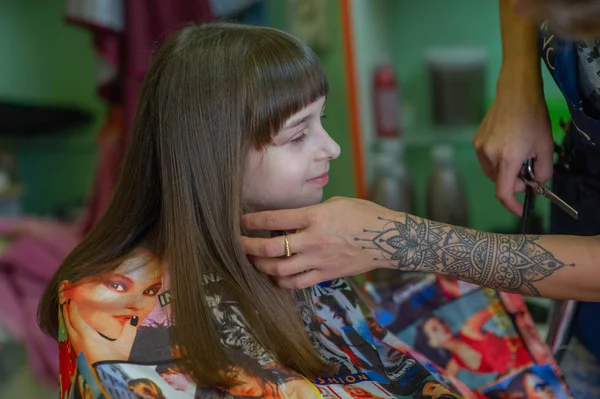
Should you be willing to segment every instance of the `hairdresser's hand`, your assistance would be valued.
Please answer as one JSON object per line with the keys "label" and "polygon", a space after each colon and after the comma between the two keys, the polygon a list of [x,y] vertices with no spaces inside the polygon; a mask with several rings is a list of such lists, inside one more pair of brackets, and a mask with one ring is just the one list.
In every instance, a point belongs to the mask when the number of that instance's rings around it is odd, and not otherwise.
{"label": "hairdresser's hand", "polygon": [[496,98],[475,135],[473,141],[475,149],[484,173],[496,184],[495,195],[507,209],[518,216],[522,215],[523,207],[514,194],[525,190],[524,183],[517,177],[524,161],[529,158],[535,158],[535,174],[538,181],[545,182],[552,176],[554,143],[552,137],[547,107],[540,91],[522,85],[513,75],[504,70],[505,75],[499,78]]}
{"label": "hairdresser's hand", "polygon": [[[365,235],[365,230],[381,230],[387,222],[381,218],[393,218],[395,214],[389,210],[367,201],[345,198],[333,198],[321,204],[299,209],[262,212],[243,216],[243,225],[250,230],[297,231],[287,236],[294,256],[290,258],[283,258],[285,251],[283,237],[266,238],[253,238],[243,237],[243,244],[248,255],[250,255],[254,264],[259,270],[276,278],[280,286],[292,289],[303,288],[336,278],[364,273],[378,267],[393,267],[389,261],[374,259],[379,257]],[[364,247],[372,247],[365,251]]]}

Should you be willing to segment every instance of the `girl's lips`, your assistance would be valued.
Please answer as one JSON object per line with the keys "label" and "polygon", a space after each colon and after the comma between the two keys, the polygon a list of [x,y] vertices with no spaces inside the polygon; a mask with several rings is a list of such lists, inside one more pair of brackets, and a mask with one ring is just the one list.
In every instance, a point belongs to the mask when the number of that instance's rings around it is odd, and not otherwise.
{"label": "girl's lips", "polygon": [[308,180],[308,182],[323,186],[327,184],[329,179],[328,171],[322,175],[316,177],[312,179]]}

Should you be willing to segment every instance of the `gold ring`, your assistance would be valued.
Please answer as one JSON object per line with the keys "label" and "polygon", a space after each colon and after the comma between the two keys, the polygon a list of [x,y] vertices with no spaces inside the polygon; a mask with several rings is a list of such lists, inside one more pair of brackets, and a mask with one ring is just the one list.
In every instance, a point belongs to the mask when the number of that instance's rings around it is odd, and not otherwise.
{"label": "gold ring", "polygon": [[284,238],[285,256],[286,257],[288,258],[292,256],[291,250],[290,247],[289,240],[287,235],[285,235]]}

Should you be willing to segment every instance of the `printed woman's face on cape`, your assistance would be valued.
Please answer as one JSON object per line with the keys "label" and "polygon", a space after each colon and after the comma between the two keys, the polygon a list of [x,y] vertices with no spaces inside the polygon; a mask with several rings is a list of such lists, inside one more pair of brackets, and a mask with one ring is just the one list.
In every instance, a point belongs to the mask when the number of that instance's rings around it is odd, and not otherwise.
{"label": "printed woman's face on cape", "polygon": [[320,298],[316,297],[314,301],[315,310],[315,314],[318,320],[323,323],[326,323],[329,328],[336,334],[341,335],[343,330],[346,325],[344,318],[344,314],[342,314],[337,310],[332,308],[325,303],[321,302]]}
{"label": "printed woman's face on cape", "polygon": [[445,342],[452,338],[452,334],[447,325],[446,325],[437,318],[431,318],[426,321],[423,327],[423,331],[427,334],[429,341],[430,346],[436,348],[441,346]]}
{"label": "printed woman's face on cape", "polygon": [[113,271],[100,276],[85,279],[73,284],[66,282],[62,283],[62,292],[63,300],[72,301],[76,303],[80,316],[86,324],[107,340],[114,341],[120,337],[126,323],[136,327],[146,318],[156,305],[156,297],[162,285],[162,270],[159,262],[150,261],[145,257],[141,257],[142,261],[128,261],[118,267]]}
{"label": "printed woman's face on cape", "polygon": [[432,381],[428,381],[423,387],[422,392],[426,396],[431,398],[436,399],[443,395],[450,395],[454,396],[453,393],[440,383]]}

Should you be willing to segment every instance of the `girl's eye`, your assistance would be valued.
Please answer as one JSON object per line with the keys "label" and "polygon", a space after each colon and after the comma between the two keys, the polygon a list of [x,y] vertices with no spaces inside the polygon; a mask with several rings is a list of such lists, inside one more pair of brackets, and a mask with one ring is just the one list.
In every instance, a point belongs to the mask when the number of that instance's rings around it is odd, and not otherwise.
{"label": "girl's eye", "polygon": [[306,139],[306,135],[307,134],[303,133],[301,135],[296,138],[292,140],[291,141],[296,144],[301,143]]}
{"label": "girl's eye", "polygon": [[321,120],[328,118],[327,117],[327,115],[326,114],[323,114],[320,116]]}

